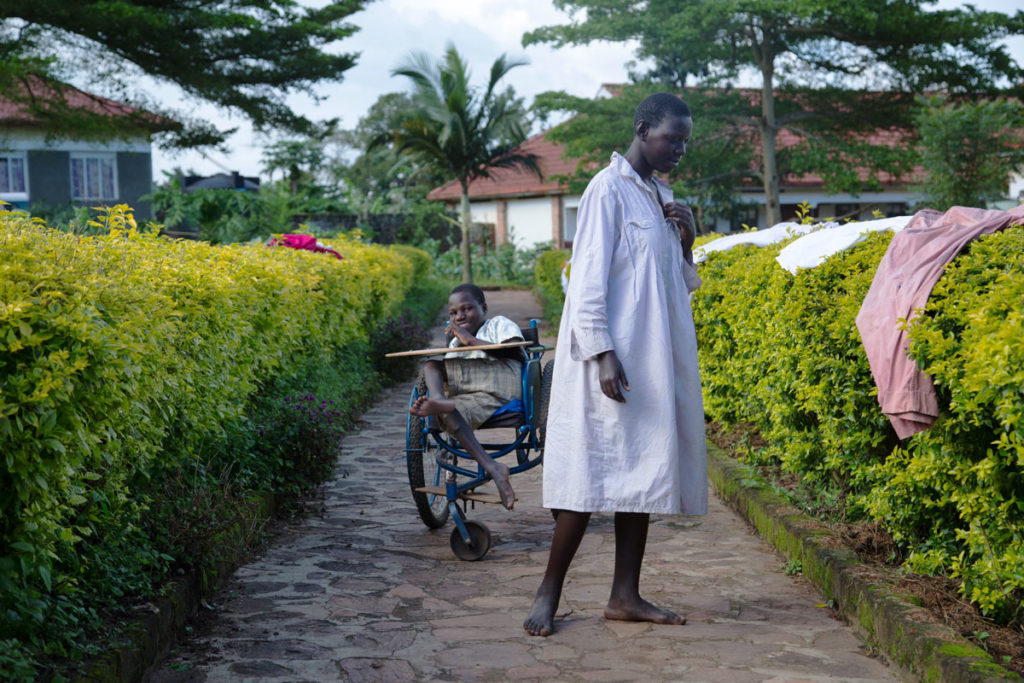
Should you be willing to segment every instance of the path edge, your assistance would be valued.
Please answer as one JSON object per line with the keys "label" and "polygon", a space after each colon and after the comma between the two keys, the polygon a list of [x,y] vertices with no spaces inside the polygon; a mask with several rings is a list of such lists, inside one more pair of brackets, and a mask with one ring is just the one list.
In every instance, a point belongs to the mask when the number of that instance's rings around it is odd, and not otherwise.
{"label": "path edge", "polygon": [[108,650],[91,660],[85,667],[85,680],[107,683],[133,683],[143,680],[153,665],[169,652],[185,632],[188,622],[202,608],[204,600],[212,596],[227,583],[237,569],[249,559],[260,529],[274,516],[280,502],[273,493],[257,492],[252,494],[252,516],[240,520],[225,533],[234,542],[225,544],[222,555],[217,558],[213,567],[171,580],[163,590],[163,596],[151,601],[149,610],[128,621]]}
{"label": "path edge", "polygon": [[893,587],[868,577],[865,565],[842,542],[836,535],[783,499],[747,465],[736,460],[708,440],[708,475],[719,496],[750,523],[760,535],[791,561],[800,561],[803,576],[812,582],[866,644],[883,655],[902,680],[953,683],[985,683],[997,681],[1023,681],[1021,677],[999,665],[988,653],[934,620],[928,612],[897,593]]}

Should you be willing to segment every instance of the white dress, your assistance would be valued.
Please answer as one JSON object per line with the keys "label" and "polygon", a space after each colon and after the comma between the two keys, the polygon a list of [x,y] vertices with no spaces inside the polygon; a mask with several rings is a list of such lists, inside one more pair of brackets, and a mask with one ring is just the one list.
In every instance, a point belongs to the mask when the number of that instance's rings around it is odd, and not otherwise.
{"label": "white dress", "polygon": [[[694,267],[684,261],[677,228],[664,218],[653,189],[646,185],[624,157],[613,153],[610,165],[593,178],[580,201],[568,289],[558,339],[544,455],[543,500],[544,507],[584,511],[706,514],[707,484],[705,435],[695,333],[688,293],[701,284]],[[630,385],[624,405],[605,396],[599,385],[597,353],[614,348]],[[661,203],[673,201],[670,189],[659,181]]]}

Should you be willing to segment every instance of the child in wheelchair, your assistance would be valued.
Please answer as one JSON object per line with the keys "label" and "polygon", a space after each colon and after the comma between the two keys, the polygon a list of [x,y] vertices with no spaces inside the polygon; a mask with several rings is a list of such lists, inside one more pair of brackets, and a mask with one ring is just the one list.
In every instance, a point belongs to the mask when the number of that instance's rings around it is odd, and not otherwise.
{"label": "child in wheelchair", "polygon": [[[495,482],[503,507],[512,510],[515,498],[508,467],[488,455],[473,432],[510,401],[522,398],[522,364],[525,356],[521,348],[450,353],[442,360],[428,360],[422,369],[429,395],[417,398],[410,407],[409,412],[419,417],[436,416],[446,432],[453,436]],[[451,291],[448,302],[449,323],[445,333],[450,347],[472,346],[523,341],[523,333],[513,321],[503,316],[486,317],[487,305],[483,291],[473,284],[460,284]]]}

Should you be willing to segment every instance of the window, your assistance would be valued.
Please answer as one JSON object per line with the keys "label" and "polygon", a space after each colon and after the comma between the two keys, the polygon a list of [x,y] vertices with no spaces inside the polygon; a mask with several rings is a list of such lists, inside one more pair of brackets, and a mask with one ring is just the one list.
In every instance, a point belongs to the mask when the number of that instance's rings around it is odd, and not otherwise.
{"label": "window", "polygon": [[117,200],[116,154],[72,154],[70,162],[71,166],[71,195],[73,200]]}
{"label": "window", "polygon": [[24,153],[0,153],[0,195],[23,194],[27,193],[26,176],[26,159]]}
{"label": "window", "polygon": [[759,215],[759,206],[755,204],[742,204],[736,212],[733,219],[730,224],[730,230],[734,232],[740,232],[747,228],[754,228],[758,227]]}
{"label": "window", "polygon": [[835,216],[836,220],[848,219],[857,220],[861,210],[861,205],[858,203],[837,203],[835,206]]}

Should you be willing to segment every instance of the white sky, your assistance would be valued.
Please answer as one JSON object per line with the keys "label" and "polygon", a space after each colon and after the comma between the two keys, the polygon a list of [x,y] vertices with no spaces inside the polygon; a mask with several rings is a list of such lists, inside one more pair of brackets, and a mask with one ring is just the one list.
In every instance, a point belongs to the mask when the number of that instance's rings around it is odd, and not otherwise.
{"label": "white sky", "polygon": [[[381,94],[407,90],[407,78],[390,76],[390,71],[417,50],[439,57],[450,40],[473,68],[473,84],[482,84],[491,63],[502,53],[529,60],[529,64],[513,69],[503,82],[511,86],[531,104],[536,93],[560,89],[579,96],[594,96],[602,84],[627,80],[626,63],[633,58],[633,46],[619,43],[596,43],[582,47],[554,49],[543,44],[522,48],[521,35],[535,27],[568,22],[568,16],[553,7],[551,0],[376,0],[347,20],[361,29],[336,47],[340,51],[361,53],[356,65],[344,73],[342,82],[322,85],[316,91],[326,98],[318,104],[306,96],[293,96],[288,100],[293,109],[314,120],[340,117],[342,128],[352,128]],[[163,181],[163,171],[179,166],[206,175],[224,171],[238,171],[245,175],[260,175],[262,140],[241,117],[231,117],[209,105],[184,106],[169,89],[163,93],[153,93],[166,104],[207,119],[222,128],[238,126],[240,130],[228,140],[229,153],[204,156],[196,152],[172,153],[154,148],[154,180]],[[974,0],[970,3],[981,9],[1012,13],[1020,9],[1020,0]],[[1018,37],[1010,45],[1019,64],[1024,64],[1024,38]],[[938,9],[968,4],[954,0],[938,0]],[[324,0],[300,0],[301,4],[322,5]]]}

